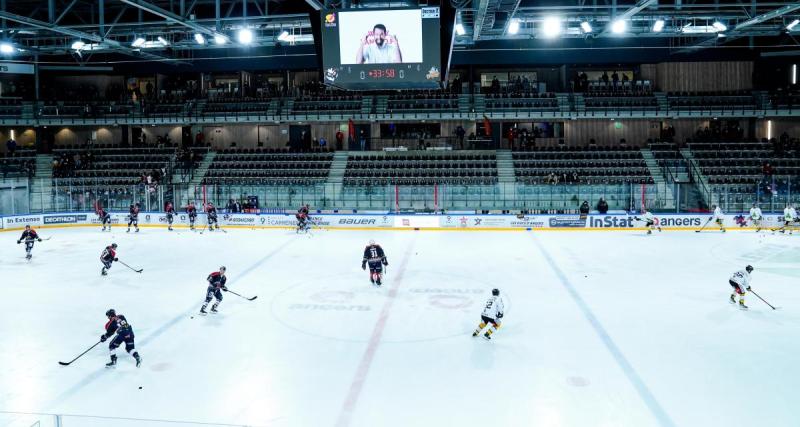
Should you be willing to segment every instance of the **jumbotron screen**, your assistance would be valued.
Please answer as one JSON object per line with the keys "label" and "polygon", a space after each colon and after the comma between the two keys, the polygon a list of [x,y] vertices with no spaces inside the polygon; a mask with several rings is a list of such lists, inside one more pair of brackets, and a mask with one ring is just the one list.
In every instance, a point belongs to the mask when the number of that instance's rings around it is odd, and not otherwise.
{"label": "jumbotron screen", "polygon": [[440,47],[440,7],[423,7],[410,9],[379,9],[340,11],[326,11],[321,14],[321,23],[324,81],[328,85],[351,90],[438,88],[442,79]]}

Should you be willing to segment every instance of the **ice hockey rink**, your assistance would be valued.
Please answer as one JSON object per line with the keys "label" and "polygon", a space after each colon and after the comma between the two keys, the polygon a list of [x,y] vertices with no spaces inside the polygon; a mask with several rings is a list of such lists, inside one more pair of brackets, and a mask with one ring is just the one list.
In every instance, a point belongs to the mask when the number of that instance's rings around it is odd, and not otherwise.
{"label": "ice hockey rink", "polygon": [[[647,236],[641,231],[616,232],[317,231],[307,237],[288,230],[229,229],[226,233],[144,228],[137,235],[118,228],[108,234],[92,228],[40,229],[40,236],[52,239],[36,244],[32,261],[25,262],[24,245],[15,244],[19,232],[0,233],[3,308],[0,314],[0,426],[28,427],[217,425],[346,427],[351,426],[796,426],[800,363],[800,237],[738,230],[729,233],[676,231]],[[143,364],[139,369],[123,350],[117,368],[106,370],[107,342],[69,366],[59,366],[98,341],[110,307],[125,315],[133,327]],[[500,288],[507,306],[503,325],[490,341],[470,337],[486,299],[494,287]],[[226,265],[230,290],[258,298],[251,302],[226,293],[218,315],[198,316],[206,291],[206,275]],[[373,238],[386,250],[390,264],[383,288],[372,287],[360,266],[363,247]],[[754,265],[752,288],[778,309],[773,310],[750,293],[746,312],[728,303],[730,274],[748,264]],[[99,253],[109,243],[118,243],[118,259],[145,271],[139,275],[116,262],[107,277],[100,277]]]}

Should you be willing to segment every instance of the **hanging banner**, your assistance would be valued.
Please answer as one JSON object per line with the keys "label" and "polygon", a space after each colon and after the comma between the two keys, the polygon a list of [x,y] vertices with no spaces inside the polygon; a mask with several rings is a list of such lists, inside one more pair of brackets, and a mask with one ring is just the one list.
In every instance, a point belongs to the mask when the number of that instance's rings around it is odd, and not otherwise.
{"label": "hanging banner", "polygon": [[27,64],[4,62],[0,62],[0,74],[34,74],[34,64]]}

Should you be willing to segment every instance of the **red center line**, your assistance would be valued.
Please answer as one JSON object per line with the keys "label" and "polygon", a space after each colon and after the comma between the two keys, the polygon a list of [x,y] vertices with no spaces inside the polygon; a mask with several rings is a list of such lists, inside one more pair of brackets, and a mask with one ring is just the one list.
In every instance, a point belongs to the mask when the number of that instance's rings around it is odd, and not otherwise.
{"label": "red center line", "polygon": [[348,427],[350,423],[352,414],[356,406],[381,339],[392,307],[399,289],[402,283],[403,276],[414,245],[414,241],[412,241],[408,248],[402,261],[392,282],[393,285],[388,292],[388,298],[382,309],[377,323],[374,328],[364,354],[361,360],[344,403],[335,427]]}

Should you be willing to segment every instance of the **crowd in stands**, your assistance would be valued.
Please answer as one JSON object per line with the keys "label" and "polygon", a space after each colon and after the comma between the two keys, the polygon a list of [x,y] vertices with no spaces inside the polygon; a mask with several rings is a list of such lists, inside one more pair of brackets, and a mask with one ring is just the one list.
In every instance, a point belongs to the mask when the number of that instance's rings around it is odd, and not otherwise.
{"label": "crowd in stands", "polygon": [[715,126],[706,126],[697,129],[694,136],[694,141],[701,142],[727,141],[731,142],[736,141],[740,141],[744,139],[744,129],[736,122],[726,123],[728,122]]}
{"label": "crowd in stands", "polygon": [[76,176],[76,171],[91,169],[94,165],[94,155],[92,151],[88,149],[84,151],[72,153],[73,152],[64,152],[57,156],[54,156],[53,163],[53,178],[67,178]]}
{"label": "crowd in stands", "polygon": [[16,173],[31,177],[35,174],[35,151],[27,149],[19,149],[16,140],[10,138],[6,143],[6,152],[0,155],[0,177],[7,178],[9,174]]}

